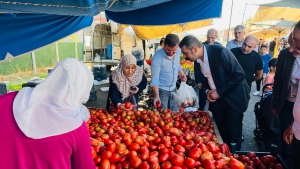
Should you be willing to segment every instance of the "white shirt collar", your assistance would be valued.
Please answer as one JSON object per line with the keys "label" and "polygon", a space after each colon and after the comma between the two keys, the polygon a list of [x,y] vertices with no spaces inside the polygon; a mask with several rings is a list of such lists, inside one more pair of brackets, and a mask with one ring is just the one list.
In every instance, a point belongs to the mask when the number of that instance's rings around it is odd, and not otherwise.
{"label": "white shirt collar", "polygon": [[[208,61],[208,56],[207,51],[205,46],[203,44],[204,54],[204,61]],[[202,60],[198,58],[197,61],[199,64],[201,60],[202,63]]]}

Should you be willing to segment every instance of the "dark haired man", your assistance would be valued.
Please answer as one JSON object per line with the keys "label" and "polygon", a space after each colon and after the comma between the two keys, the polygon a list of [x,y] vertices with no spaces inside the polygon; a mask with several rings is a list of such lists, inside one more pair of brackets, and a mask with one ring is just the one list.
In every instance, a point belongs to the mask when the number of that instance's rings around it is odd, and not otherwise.
{"label": "dark haired man", "polygon": [[157,51],[154,55],[152,59],[151,66],[152,79],[151,86],[153,90],[154,94],[153,104],[156,105],[157,102],[161,103],[163,109],[170,108],[169,103],[170,98],[171,94],[176,88],[177,77],[180,77],[181,81],[185,82],[187,79],[186,75],[184,74],[180,65],[180,56],[181,52],[178,47],[179,43],[179,37],[174,34],[168,34],[165,39],[164,44],[164,48]]}
{"label": "dark haired man", "polygon": [[244,72],[237,60],[230,50],[220,45],[202,45],[200,41],[195,37],[190,34],[182,39],[179,45],[184,56],[187,60],[196,61],[197,59],[200,72],[194,75],[200,77],[204,88],[207,93],[207,98],[211,105],[210,110],[212,113],[223,140],[228,144],[233,143],[237,143],[237,150],[240,150],[242,139],[242,128],[243,112],[247,110],[249,99],[249,88],[245,80]]}
{"label": "dark haired man", "polygon": [[160,49],[164,47],[164,39],[166,38],[161,38],[160,43],[155,50],[156,53],[159,49]]}

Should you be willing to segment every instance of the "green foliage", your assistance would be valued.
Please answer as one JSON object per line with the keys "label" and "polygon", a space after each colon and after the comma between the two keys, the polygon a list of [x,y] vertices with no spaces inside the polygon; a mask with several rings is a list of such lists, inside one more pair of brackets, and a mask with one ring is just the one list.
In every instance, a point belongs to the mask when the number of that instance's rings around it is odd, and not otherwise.
{"label": "green foliage", "polygon": [[8,84],[8,90],[11,91],[19,91],[22,87],[22,83],[20,84]]}
{"label": "green foliage", "polygon": [[[0,75],[6,75],[15,74],[21,72],[32,71],[32,64],[31,53],[26,53],[28,54],[21,55],[9,61],[6,61],[0,62]],[[36,68],[54,67],[56,62],[55,42],[46,46],[41,48],[34,51],[35,53]],[[75,42],[58,42],[59,57],[59,61],[69,57],[74,58],[75,58]],[[79,60],[83,60],[83,43],[81,42],[77,42],[78,61]]]}

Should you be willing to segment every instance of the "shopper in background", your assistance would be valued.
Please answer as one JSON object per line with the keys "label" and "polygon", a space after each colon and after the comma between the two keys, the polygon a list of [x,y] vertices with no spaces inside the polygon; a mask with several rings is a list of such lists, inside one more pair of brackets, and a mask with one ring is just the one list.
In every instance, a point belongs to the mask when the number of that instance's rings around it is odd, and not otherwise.
{"label": "shopper in background", "polygon": [[[274,58],[270,59],[268,63],[269,71],[264,80],[263,86],[267,85],[268,84],[273,84],[274,82],[274,77],[276,72],[276,68],[277,58]],[[264,90],[263,92],[266,93],[270,91],[271,89],[272,91],[272,86],[267,86]]]}
{"label": "shopper in background", "polygon": [[269,53],[273,58],[274,56],[274,51],[276,46],[277,38],[274,38],[274,40],[270,42],[269,49]]}
{"label": "shopper in background", "polygon": [[256,81],[256,87],[257,91],[254,92],[253,95],[257,96],[261,94],[260,90],[261,86],[262,79],[264,78],[269,71],[269,69],[268,64],[269,60],[273,57],[267,53],[268,49],[267,51],[267,46],[263,45],[261,45],[260,49],[261,53],[261,57],[263,61],[263,77],[260,79]]}
{"label": "shopper in background", "polygon": [[247,109],[249,101],[249,88],[245,79],[244,71],[230,50],[220,45],[202,45],[200,41],[195,37],[189,34],[188,36],[184,37],[180,43],[180,47],[185,59],[199,62],[196,64],[199,68],[199,74],[195,74],[195,76],[199,76],[201,79],[203,87],[207,93],[207,98],[211,104],[210,109],[216,122],[218,128],[222,137],[223,141],[230,145],[230,143],[237,143],[237,150],[240,150],[242,139],[242,128],[243,114]]}
{"label": "shopper in background", "polygon": [[135,56],[131,55],[132,54],[127,54],[122,58],[121,62],[117,68],[111,73],[109,80],[110,83],[107,103],[106,107],[107,111],[111,106],[118,107],[124,109],[124,105],[127,100],[128,100],[130,95],[133,94],[137,105],[138,101],[138,94],[142,92],[146,87],[147,83],[147,79],[142,68],[136,65],[137,63]]}
{"label": "shopper in background", "polygon": [[207,40],[201,44],[210,45],[217,44],[221,45],[220,43],[216,41],[218,37],[218,31],[216,29],[212,28],[208,30],[207,33]]}
{"label": "shopper in background", "polygon": [[[287,48],[280,51],[277,62],[276,69],[276,73],[274,77],[273,93],[272,102],[272,112],[278,116],[281,124],[281,134],[284,135],[283,131],[284,132],[294,120],[293,113],[293,109],[296,98],[298,86],[298,74],[300,71],[300,62],[299,58],[300,54],[299,50],[297,50],[297,46],[293,44],[293,37],[297,38],[298,36],[300,42],[300,26],[299,21],[292,34],[289,35],[288,41],[293,48]],[[282,138],[282,147],[281,154],[286,164],[291,168],[292,168],[293,147],[285,142],[284,138]]]}
{"label": "shopper in background", "polygon": [[155,50],[155,53],[159,50],[164,47],[164,39],[163,37],[160,41],[160,43]]}
{"label": "shopper in background", "polygon": [[180,65],[180,56],[181,52],[178,47],[179,43],[179,37],[174,34],[168,34],[165,39],[164,43],[164,48],[157,51],[154,55],[152,59],[151,67],[152,79],[151,86],[153,90],[154,94],[153,104],[156,105],[157,102],[161,103],[163,109],[170,108],[169,101],[170,101],[171,93],[176,90],[176,84],[178,76],[180,77],[181,81],[186,82],[187,78],[182,69]]}
{"label": "shopper in background", "polygon": [[252,82],[258,80],[262,78],[262,74],[263,64],[261,57],[256,51],[254,51],[255,48],[257,43],[257,39],[253,36],[247,36],[243,42],[243,43],[242,47],[235,48],[231,49],[231,51],[234,55],[243,69],[245,74],[245,78],[248,84],[250,89],[251,89]]}
{"label": "shopper in background", "polygon": [[69,58],[59,62],[46,79],[34,88],[28,87],[24,87],[18,92],[13,92],[0,96],[1,115],[0,122],[0,133],[1,137],[0,142],[0,168],[15,169],[51,168],[76,169],[95,169],[95,165],[92,158],[90,136],[86,123],[90,116],[88,109],[83,104],[88,100],[90,91],[93,84],[93,76],[90,70],[82,63],[74,59]]}

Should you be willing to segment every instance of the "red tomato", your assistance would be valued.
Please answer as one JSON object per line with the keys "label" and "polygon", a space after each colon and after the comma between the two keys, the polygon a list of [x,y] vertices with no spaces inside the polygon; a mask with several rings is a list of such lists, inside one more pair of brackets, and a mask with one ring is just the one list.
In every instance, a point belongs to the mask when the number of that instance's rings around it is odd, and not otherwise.
{"label": "red tomato", "polygon": [[112,154],[110,151],[106,151],[101,154],[101,159],[104,159],[102,160],[106,159],[107,159],[107,160],[111,158]]}
{"label": "red tomato", "polygon": [[131,151],[127,154],[126,155],[128,159],[129,159],[134,156],[137,156],[137,152],[135,151]]}
{"label": "red tomato", "polygon": [[125,104],[125,108],[128,109],[132,108],[131,107],[131,103],[130,102],[126,102]]}
{"label": "red tomato", "polygon": [[132,143],[129,147],[129,150],[132,151],[138,151],[140,149],[140,145],[136,143]]}
{"label": "red tomato", "polygon": [[217,160],[223,158],[222,155],[222,153],[218,152],[219,153],[213,154],[214,159]]}
{"label": "red tomato", "polygon": [[163,108],[162,107],[160,102],[156,102],[156,107],[159,109]]}
{"label": "red tomato", "polygon": [[175,154],[172,159],[172,164],[173,164],[180,167],[183,165],[184,161],[184,157],[179,155]]}
{"label": "red tomato", "polygon": [[138,168],[142,162],[142,161],[139,157],[135,156],[134,156],[130,158],[130,163],[133,168]]}
{"label": "red tomato", "polygon": [[228,161],[228,166],[232,169],[244,169],[244,167],[245,167],[243,163],[238,160],[234,158],[230,158],[229,163]]}
{"label": "red tomato", "polygon": [[151,155],[148,159],[148,162],[151,164],[156,163],[160,162],[159,161],[158,157],[152,156]]}
{"label": "red tomato", "polygon": [[205,159],[203,162],[204,169],[205,168],[212,169],[216,169],[215,165],[213,161],[214,160]]}
{"label": "red tomato", "polygon": [[199,146],[202,151],[203,152],[204,152],[208,151],[207,146],[204,144],[199,144]]}
{"label": "red tomato", "polygon": [[150,154],[149,150],[144,152],[140,155],[140,158],[143,160],[147,160],[149,158]]}
{"label": "red tomato", "polygon": [[104,160],[102,160],[99,166],[99,169],[110,169],[110,161],[106,159]]}
{"label": "red tomato", "polygon": [[170,161],[166,161],[162,163],[161,166],[162,169],[170,169],[172,167],[172,163]]}
{"label": "red tomato", "polygon": [[214,154],[220,152],[220,148],[214,143],[215,142],[209,141],[206,145],[209,151]]}
{"label": "red tomato", "polygon": [[110,169],[116,169],[117,168],[116,164],[110,164]]}
{"label": "red tomato", "polygon": [[174,151],[177,152],[183,152],[184,153],[185,152],[185,148],[184,147],[180,145],[176,145],[174,148]]}
{"label": "red tomato", "polygon": [[158,151],[152,151],[150,154],[150,156],[153,156],[158,157],[159,154]]}
{"label": "red tomato", "polygon": [[152,163],[151,166],[152,169],[160,169],[160,164],[158,163]]}
{"label": "red tomato", "polygon": [[94,158],[94,163],[96,164],[100,164],[101,160],[102,159],[98,156]]}
{"label": "red tomato", "polygon": [[126,145],[122,143],[119,143],[118,145],[117,143],[116,150],[115,149],[116,153],[123,154],[124,154],[126,149]]}
{"label": "red tomato", "polygon": [[116,153],[113,153],[110,159],[109,158],[110,163],[115,163],[119,161],[120,157],[120,155]]}
{"label": "red tomato", "polygon": [[206,159],[210,160],[214,160],[212,153],[208,151],[204,152],[201,156],[201,162],[202,162]]}
{"label": "red tomato", "polygon": [[110,153],[114,153],[116,148],[116,143],[111,143],[107,146],[106,150],[112,152]]}
{"label": "red tomato", "polygon": [[141,163],[139,167],[141,169],[150,169],[150,165],[148,163],[144,161],[144,162]]}
{"label": "red tomato", "polygon": [[201,157],[202,153],[202,150],[199,148],[196,148],[192,149],[189,153],[189,157],[190,157],[196,160],[200,157]]}
{"label": "red tomato", "polygon": [[189,157],[188,157],[186,158],[185,158],[184,162],[186,166],[191,167],[189,168],[193,168],[197,165],[196,164],[195,160]]}
{"label": "red tomato", "polygon": [[167,161],[169,158],[169,154],[168,153],[164,153],[160,155],[159,158],[159,162],[162,162],[160,163]]}

